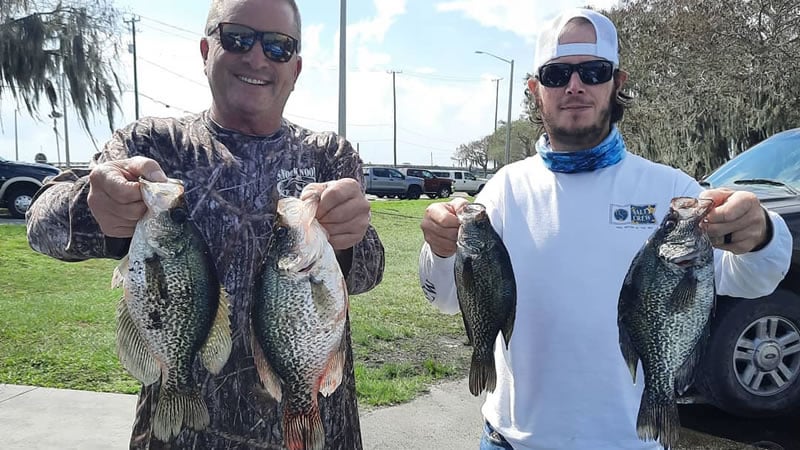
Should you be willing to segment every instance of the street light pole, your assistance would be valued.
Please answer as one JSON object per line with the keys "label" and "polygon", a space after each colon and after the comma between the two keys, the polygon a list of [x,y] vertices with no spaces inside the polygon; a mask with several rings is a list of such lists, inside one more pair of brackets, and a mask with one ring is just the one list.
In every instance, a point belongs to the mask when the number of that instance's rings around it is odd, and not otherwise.
{"label": "street light pole", "polygon": [[338,133],[342,138],[346,138],[346,36],[346,27],[347,23],[346,6],[346,0],[340,0],[340,32],[339,55],[339,88]]}
{"label": "street light pole", "polygon": [[513,89],[513,83],[514,61],[513,59],[509,60],[485,51],[476,50],[475,53],[480,54],[484,54],[495,58],[510,64],[509,91],[508,106],[506,130],[505,160],[505,165],[509,164],[510,160],[511,127],[511,113]]}
{"label": "street light pole", "polygon": [[498,131],[497,130],[498,118],[498,113],[499,91],[499,81],[503,78],[496,78],[496,79],[491,80],[495,82],[496,86],[496,100],[495,105],[494,126],[494,132]]}

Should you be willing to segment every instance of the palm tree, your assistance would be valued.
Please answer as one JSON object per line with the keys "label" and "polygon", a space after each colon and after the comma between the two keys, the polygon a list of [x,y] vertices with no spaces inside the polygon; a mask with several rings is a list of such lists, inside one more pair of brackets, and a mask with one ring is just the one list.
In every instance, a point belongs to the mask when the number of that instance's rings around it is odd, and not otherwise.
{"label": "palm tree", "polygon": [[11,94],[17,102],[22,101],[31,115],[37,117],[43,95],[54,111],[59,104],[64,105],[64,99],[60,99],[59,83],[65,82],[72,103],[84,127],[88,129],[88,117],[97,110],[104,111],[112,131],[115,108],[119,107],[118,94],[121,90],[118,78],[110,62],[118,59],[118,27],[120,14],[105,0],[61,1],[12,0],[0,2],[0,98]]}

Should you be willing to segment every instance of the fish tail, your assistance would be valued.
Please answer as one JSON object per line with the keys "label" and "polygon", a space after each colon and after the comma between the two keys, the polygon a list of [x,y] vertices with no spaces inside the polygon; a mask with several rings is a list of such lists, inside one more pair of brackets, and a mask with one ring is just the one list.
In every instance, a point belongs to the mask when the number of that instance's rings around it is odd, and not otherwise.
{"label": "fish tail", "polygon": [[179,434],[183,425],[196,430],[203,430],[210,422],[207,406],[197,391],[186,394],[176,392],[162,391],[159,396],[153,421],[153,433],[155,437],[164,442],[168,442]]}
{"label": "fish tail", "polygon": [[673,398],[655,399],[649,398],[646,390],[643,394],[637,421],[637,433],[640,438],[646,440],[657,440],[664,446],[665,450],[673,449],[679,440],[680,423],[679,415],[676,403]]}
{"label": "fish tail", "polygon": [[496,371],[494,361],[494,354],[490,351],[484,355],[474,352],[472,358],[469,376],[469,388],[472,395],[476,396],[480,395],[483,390],[487,390],[493,392],[496,386]]}
{"label": "fish tail", "polygon": [[318,406],[314,405],[310,410],[303,412],[297,412],[286,410],[283,420],[284,438],[286,447],[290,450],[323,450],[325,442],[325,434]]}

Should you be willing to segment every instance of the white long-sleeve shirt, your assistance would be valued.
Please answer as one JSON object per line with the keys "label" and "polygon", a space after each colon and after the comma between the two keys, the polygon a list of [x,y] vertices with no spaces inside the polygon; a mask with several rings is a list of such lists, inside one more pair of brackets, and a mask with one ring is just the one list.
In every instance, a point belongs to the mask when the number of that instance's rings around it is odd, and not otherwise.
{"label": "white long-sleeve shirt", "polygon": [[[663,218],[673,197],[684,196],[696,197],[703,189],[691,177],[676,169],[655,163],[629,153],[619,164],[591,172],[568,174],[550,172],[537,155],[510,165],[498,172],[475,200],[485,205],[492,223],[508,248],[517,284],[516,322],[508,351],[496,342],[497,389],[486,398],[482,411],[486,419],[517,449],[661,449],[655,441],[643,442],[636,435],[636,420],[644,382],[640,367],[635,386],[618,347],[617,307],[620,289],[632,259]],[[774,230],[772,241],[760,251],[739,255],[715,250],[717,294],[748,298],[760,297],[771,293],[789,270],[792,247],[791,234],[780,216],[770,212]],[[459,312],[454,279],[454,257],[440,259],[425,243],[420,255],[420,282],[428,300],[445,313]]]}

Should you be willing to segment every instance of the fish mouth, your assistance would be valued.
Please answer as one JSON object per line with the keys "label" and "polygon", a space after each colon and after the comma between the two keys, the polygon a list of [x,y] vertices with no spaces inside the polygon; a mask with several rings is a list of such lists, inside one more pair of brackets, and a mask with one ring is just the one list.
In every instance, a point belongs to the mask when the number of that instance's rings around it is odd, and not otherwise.
{"label": "fish mouth", "polygon": [[457,214],[458,218],[462,222],[470,220],[479,219],[486,214],[486,210],[485,206],[479,203],[469,203],[462,208]]}
{"label": "fish mouth", "polygon": [[679,197],[672,199],[670,207],[678,216],[680,220],[692,220],[697,223],[704,219],[714,206],[713,200],[704,198],[684,197]]}
{"label": "fish mouth", "polygon": [[183,181],[169,178],[166,182],[153,182],[140,177],[139,180],[143,200],[149,210],[156,211],[165,211],[170,209],[176,200],[182,196],[184,192]]}

